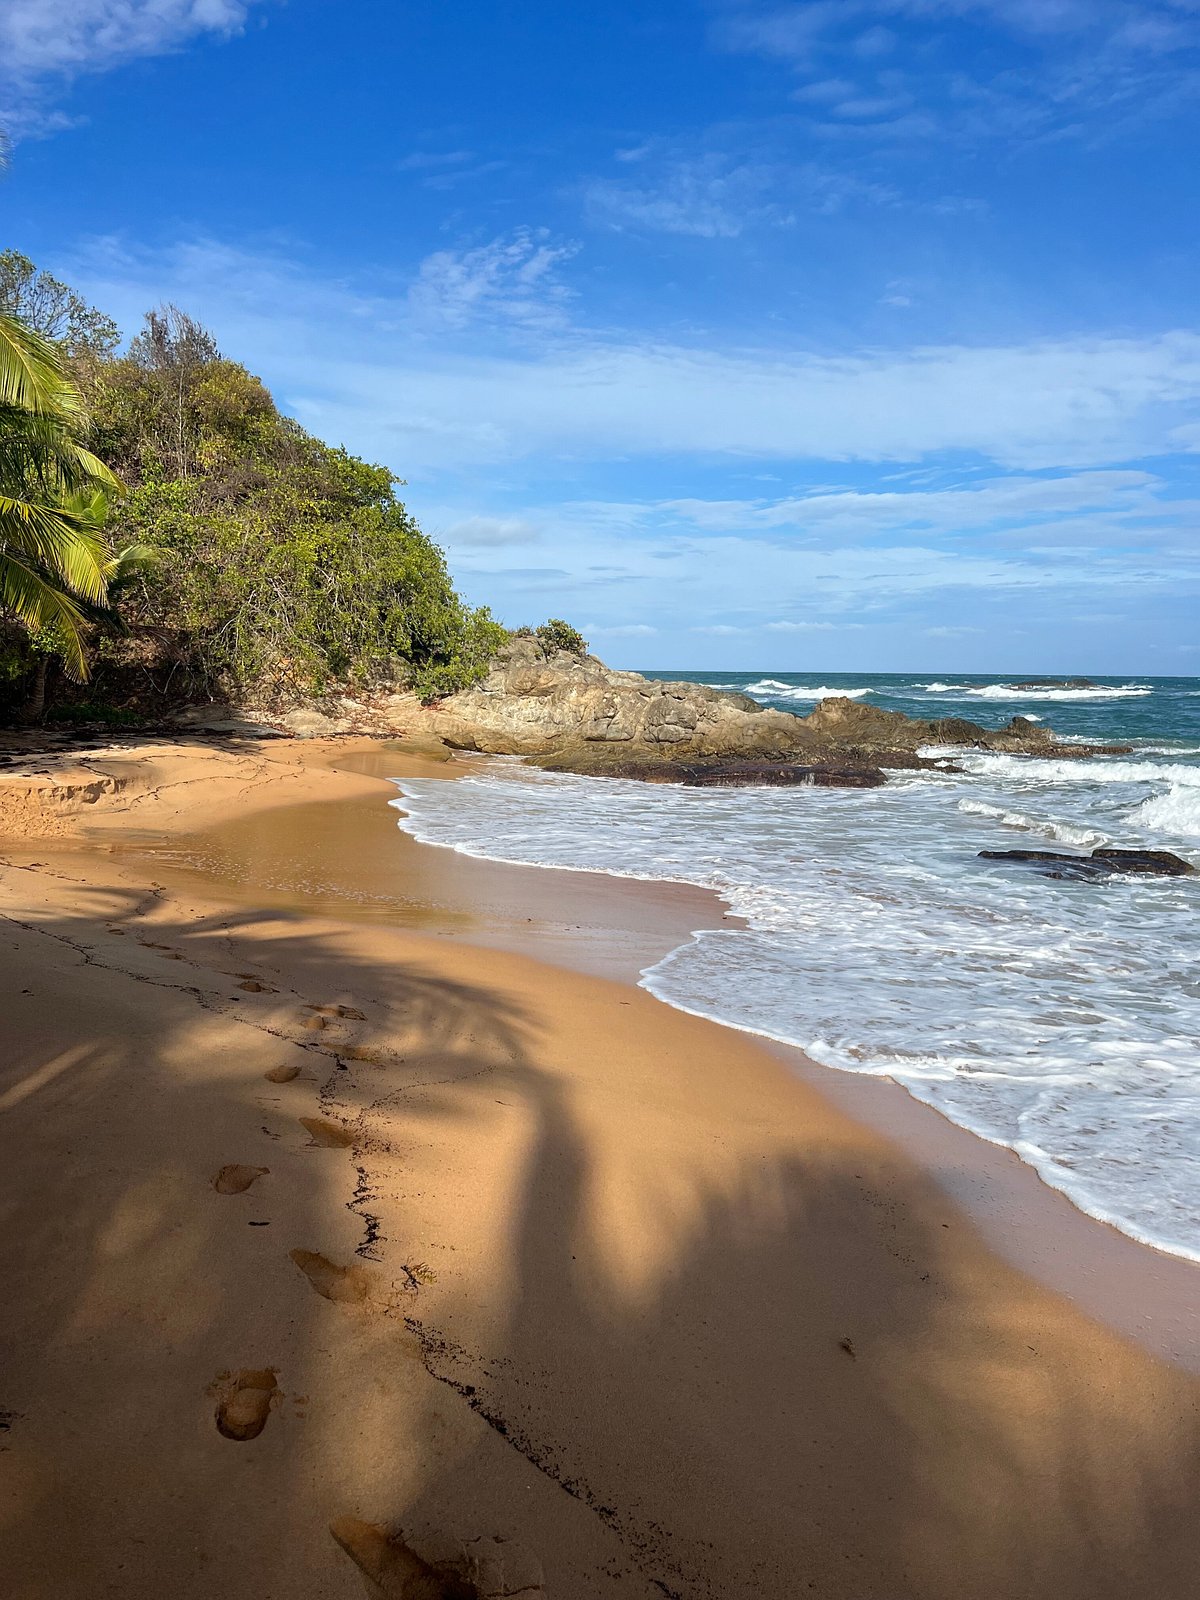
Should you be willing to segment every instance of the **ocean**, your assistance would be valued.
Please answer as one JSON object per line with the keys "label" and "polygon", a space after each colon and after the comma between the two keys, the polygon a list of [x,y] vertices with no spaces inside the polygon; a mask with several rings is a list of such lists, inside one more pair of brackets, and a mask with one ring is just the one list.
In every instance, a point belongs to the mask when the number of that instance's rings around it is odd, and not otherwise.
{"label": "ocean", "polygon": [[957,1123],[1014,1151],[1084,1210],[1157,1247],[1200,1261],[1200,878],[1118,878],[1102,883],[1048,880],[1027,866],[981,861],[979,850],[1027,847],[1086,851],[1103,844],[1171,849],[1200,867],[1200,679],[1103,678],[1092,688],[1017,690],[1018,677],[679,672],[651,674],[740,690],[771,706],[802,713],[833,692],[921,717],[960,716],[997,727],[1017,713],[1047,721],[1063,739],[1131,743],[1130,756],[1069,760],[972,752],[957,757],[965,772],[896,773],[877,790],[787,789],[696,790],[539,772],[502,758],[460,781],[403,780],[400,825],[420,840],[503,861],[698,884],[715,889],[749,926],[700,932],[641,975],[644,987],[678,1008],[794,1045],[830,1068],[889,1077]]}

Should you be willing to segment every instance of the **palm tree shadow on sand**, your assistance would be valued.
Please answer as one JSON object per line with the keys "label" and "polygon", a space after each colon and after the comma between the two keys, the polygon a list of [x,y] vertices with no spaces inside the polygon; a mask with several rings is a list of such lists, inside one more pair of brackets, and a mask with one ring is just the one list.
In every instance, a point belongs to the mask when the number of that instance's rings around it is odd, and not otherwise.
{"label": "palm tree shadow on sand", "polygon": [[[430,1526],[483,1500],[498,1438],[574,1502],[578,1519],[603,1525],[619,1558],[584,1582],[586,1560],[547,1592],[718,1597],[819,1594],[857,1600],[977,1600],[1193,1595],[1200,1547],[1189,1513],[1200,1457],[1195,1385],[1099,1330],[1096,1348],[1036,1347],[1031,1330],[1060,1327],[1042,1312],[1054,1300],[997,1262],[986,1269],[958,1241],[965,1226],[929,1180],[905,1167],[867,1175],[834,1158],[761,1160],[716,1191],[689,1195],[673,1247],[651,1284],[625,1282],[603,1199],[611,1185],[561,1079],[525,1059],[504,1075],[535,1118],[515,1226],[507,1317],[481,1319],[469,1290],[412,1316],[428,1369],[488,1426],[475,1455],[432,1477],[399,1515],[405,1527]],[[450,1092],[465,1103],[495,1087],[465,1081]]]}
{"label": "palm tree shadow on sand", "polygon": [[[38,1326],[22,1325],[19,1370],[62,1359],[63,1394],[97,1433],[97,1473],[129,1474],[118,1522],[103,1494],[45,1483],[8,1527],[23,1555],[62,1581],[17,1591],[85,1596],[119,1580],[127,1594],[276,1593],[348,1595],[358,1578],[326,1529],[330,1522],[374,1595],[455,1596],[536,1593],[540,1563],[548,1596],[824,1596],[831,1600],[1180,1600],[1194,1595],[1200,1539],[1192,1512],[1200,1458],[1196,1384],[1057,1308],[1054,1298],[978,1252],[934,1184],[899,1160],[867,1171],[832,1146],[780,1157],[776,1146],[720,1175],[646,1148],[631,1106],[627,1163],[603,1146],[533,1022],[496,987],[447,979],[417,963],[374,962],[296,919],[273,915],[268,937],[251,914],[176,923],[158,915],[139,978],[162,990],[153,1037],[131,1037],[113,976],[132,967],[116,937],[98,953],[89,916],[44,923],[28,938],[55,941],[90,1010],[91,1034],[75,1055],[23,1060],[4,1131],[29,1158],[7,1206],[10,1229],[35,1230],[35,1254],[70,1256]],[[506,1190],[476,1198],[497,1213],[494,1258],[410,1289],[385,1318],[307,1291],[288,1251],[320,1253],[332,1205],[344,1213],[358,1173],[406,1176],[421,1149],[431,1172],[452,1154],[441,1132],[454,1122],[502,1115],[525,1128],[518,1155],[497,1164]],[[261,1078],[175,1071],[198,1023],[216,1014],[254,1037],[294,1001],[278,1040],[305,1061],[325,1114],[355,1130],[354,1149],[313,1153],[323,1184],[300,1189],[269,1231],[231,1230],[237,1199],[208,1200],[216,1159],[253,1159],[284,1120],[257,1112]],[[250,1369],[270,1366],[280,1331],[242,1297],[248,1270],[292,1306],[285,1385],[338,1384],[360,1415],[291,1435],[275,1417],[251,1443],[218,1439],[205,1395],[214,1344]],[[45,1128],[143,1118],[158,1166],[54,1169],[43,1160]],[[392,1046],[358,1061],[294,1018],[335,992],[387,1021]],[[264,1524],[262,1567],[223,1576],[221,1545],[249,1496]],[[83,1576],[56,1567],[52,1529],[63,1515],[96,1521],[97,1563]],[[413,1372],[402,1437],[371,1396],[393,1370]],[[213,998],[213,983],[242,971],[251,951],[268,993]],[[358,1431],[373,1433],[371,1507],[345,1455]],[[213,1128],[212,1158],[171,1155],[171,1130]],[[167,1328],[130,1360],[128,1305]],[[109,924],[134,943],[143,925],[133,899]],[[407,1207],[401,1183],[386,1204],[398,1238]],[[188,1563],[203,1544],[214,1550],[202,1584]],[[379,1274],[396,1273],[399,1245],[384,1240]]]}

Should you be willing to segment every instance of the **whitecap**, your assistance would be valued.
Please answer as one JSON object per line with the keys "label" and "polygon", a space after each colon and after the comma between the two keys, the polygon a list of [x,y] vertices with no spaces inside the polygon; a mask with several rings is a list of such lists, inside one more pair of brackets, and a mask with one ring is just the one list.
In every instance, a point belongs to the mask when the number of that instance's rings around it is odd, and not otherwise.
{"label": "whitecap", "polygon": [[1200,766],[1144,761],[1136,758],[1061,758],[1015,755],[938,746],[925,748],[922,752],[935,750],[940,755],[954,753],[965,769],[975,774],[1016,782],[1024,786],[1041,785],[1085,784],[1089,785],[1150,783],[1175,784],[1191,789],[1200,789]]}
{"label": "whitecap", "polygon": [[833,697],[859,698],[873,692],[870,686],[855,688],[820,686],[811,687],[790,685],[774,679],[765,679],[748,686],[744,692],[756,698],[807,700],[820,700]]}
{"label": "whitecap", "polygon": [[1173,785],[1169,790],[1144,802],[1130,814],[1130,823],[1139,828],[1171,835],[1177,838],[1200,838],[1200,786]]}
{"label": "whitecap", "polygon": [[984,686],[964,688],[961,692],[975,698],[998,700],[1042,700],[1058,702],[1091,701],[1146,697],[1154,692],[1151,685],[1110,686],[1098,685],[1086,688],[1044,687],[1020,689],[1013,685],[994,684]]}
{"label": "whitecap", "polygon": [[1050,819],[1031,816],[1026,813],[971,799],[959,800],[958,809],[964,814],[975,815],[994,820],[1007,827],[1087,850],[1095,849],[1108,843],[1108,836],[1101,832]]}

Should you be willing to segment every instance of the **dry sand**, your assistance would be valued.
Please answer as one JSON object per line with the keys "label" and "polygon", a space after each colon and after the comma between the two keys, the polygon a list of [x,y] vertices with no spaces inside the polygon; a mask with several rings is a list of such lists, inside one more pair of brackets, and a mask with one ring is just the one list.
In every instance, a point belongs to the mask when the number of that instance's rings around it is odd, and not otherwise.
{"label": "dry sand", "polygon": [[[401,841],[369,753],[307,745],[224,743],[46,757],[41,775],[0,780],[0,820],[21,831],[0,847],[6,1030],[0,1084],[0,1592],[12,1599],[334,1600],[368,1593],[433,1594],[432,1568],[447,1561],[487,1594],[551,1596],[822,1596],[829,1600],[1182,1600],[1200,1589],[1200,1383],[1001,1258],[930,1170],[749,1039],[669,1010],[625,981],[635,968],[722,910],[699,892],[484,866]],[[421,766],[412,754],[385,759],[395,773]]]}

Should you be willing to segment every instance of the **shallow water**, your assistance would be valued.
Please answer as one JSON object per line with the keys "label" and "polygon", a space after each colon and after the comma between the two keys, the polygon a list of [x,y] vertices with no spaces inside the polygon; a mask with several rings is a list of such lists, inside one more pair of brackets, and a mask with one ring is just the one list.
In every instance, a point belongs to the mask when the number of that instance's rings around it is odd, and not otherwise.
{"label": "shallow water", "polygon": [[501,860],[696,883],[719,890],[750,927],[701,932],[643,974],[644,986],[675,1006],[799,1046],[830,1067],[892,1077],[955,1121],[1014,1150],[1084,1209],[1162,1248],[1200,1260],[1200,879],[1113,879],[1106,883],[1057,882],[1024,867],[980,861],[979,850],[1028,846],[1086,850],[1106,843],[1172,849],[1200,865],[1200,684],[1195,680],[1106,680],[1082,699],[1048,700],[1000,681],[746,674],[689,676],[752,693],[765,702],[801,711],[826,692],[849,693],[912,714],[969,716],[993,726],[1038,704],[1062,735],[1136,742],[1131,756],[1078,761],[973,753],[959,757],[964,774],[900,774],[878,790],[688,790],[536,772],[502,760],[453,784],[406,779],[401,825],[422,840]]}

